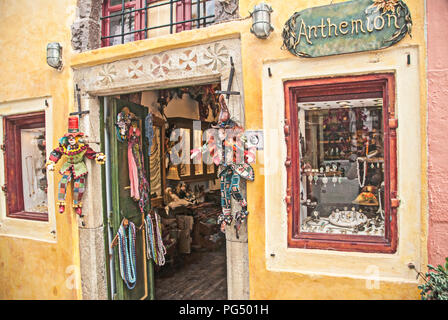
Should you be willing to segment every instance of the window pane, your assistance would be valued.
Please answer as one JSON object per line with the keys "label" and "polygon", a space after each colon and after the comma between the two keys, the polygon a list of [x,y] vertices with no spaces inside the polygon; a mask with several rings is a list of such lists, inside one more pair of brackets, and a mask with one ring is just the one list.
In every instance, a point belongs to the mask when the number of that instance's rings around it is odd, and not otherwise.
{"label": "window pane", "polygon": [[[207,0],[206,5],[206,16],[214,15],[215,9],[215,0]],[[206,19],[207,23],[212,23],[214,20],[214,18],[212,17]]]}
{"label": "window pane", "polygon": [[[117,35],[117,37],[110,38],[111,45],[115,45],[134,41],[135,35],[133,34],[129,34],[124,36],[124,42],[122,42],[122,34],[135,30],[134,13],[124,14],[124,32],[122,32],[122,26],[123,16],[120,15],[110,18],[110,36]],[[125,12],[128,12],[132,9],[126,9]]]}
{"label": "window pane", "polygon": [[[122,4],[122,0],[110,0],[110,6],[120,5]],[[125,0],[124,3],[132,2],[134,0]]]}
{"label": "window pane", "polygon": [[22,171],[23,188],[24,210],[26,212],[47,212],[47,184],[45,166],[46,157],[45,150],[45,128],[36,128],[34,129],[21,129],[21,149]]}
{"label": "window pane", "polygon": [[345,101],[315,101],[298,103],[298,113],[300,136],[300,202],[301,232],[384,236],[384,155],[382,115],[382,98],[370,98],[368,99],[349,99]]}
{"label": "window pane", "polygon": [[[199,3],[199,18],[207,16],[214,15],[215,5],[214,0],[200,0]],[[197,0],[193,0],[195,1],[192,1],[191,9],[192,13],[191,15],[193,20],[198,18],[198,4]],[[205,22],[209,23],[213,22],[214,18],[207,18]],[[204,26],[204,21],[200,19],[200,26]],[[193,27],[197,27],[197,23],[195,20],[193,23]]]}

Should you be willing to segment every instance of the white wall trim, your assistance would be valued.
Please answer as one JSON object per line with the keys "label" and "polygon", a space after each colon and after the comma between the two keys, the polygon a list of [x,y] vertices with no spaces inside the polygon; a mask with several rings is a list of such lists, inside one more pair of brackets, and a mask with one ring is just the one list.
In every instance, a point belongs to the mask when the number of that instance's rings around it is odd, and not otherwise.
{"label": "white wall trim", "polygon": [[[53,243],[57,242],[55,213],[54,180],[53,174],[47,172],[48,190],[48,221],[37,221],[6,217],[6,198],[4,193],[0,191],[0,236],[22,238]],[[46,143],[47,158],[52,150],[53,140],[53,105],[51,96],[44,96],[35,98],[18,100],[5,102],[0,103],[0,144],[3,144],[4,135],[3,132],[3,117],[13,115],[30,113],[34,112],[45,111]],[[0,152],[0,184],[2,187],[5,183],[5,170],[4,153]]]}
{"label": "white wall trim", "polygon": [[[382,281],[394,281],[415,282],[415,272],[406,266],[410,262],[420,265],[422,244],[420,240],[421,222],[421,181],[420,177],[422,168],[421,157],[420,100],[423,93],[420,88],[420,66],[418,46],[407,46],[369,53],[359,53],[309,59],[298,58],[275,61],[265,61],[263,68],[263,114],[270,116],[263,119],[265,140],[265,166],[266,246],[265,256],[267,269],[276,272],[291,272],[305,274],[312,276],[321,275],[368,279],[373,268],[378,271],[378,279]],[[283,130],[285,101],[283,83],[288,80],[380,73],[381,72],[394,72],[396,77],[396,113],[400,123],[397,132],[398,193],[402,201],[398,211],[398,245],[397,252],[393,254],[352,252],[294,248],[287,248],[287,212],[284,200],[286,193],[286,170],[283,164],[286,158],[286,147]],[[411,65],[407,65],[406,55],[411,54]],[[268,77],[267,68],[271,68],[272,77]]]}

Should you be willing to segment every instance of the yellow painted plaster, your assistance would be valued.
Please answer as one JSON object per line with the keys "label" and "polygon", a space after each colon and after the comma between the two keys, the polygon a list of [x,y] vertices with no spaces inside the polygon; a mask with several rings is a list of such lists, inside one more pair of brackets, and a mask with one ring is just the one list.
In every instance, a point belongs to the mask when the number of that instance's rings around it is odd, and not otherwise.
{"label": "yellow painted plaster", "polygon": [[[248,202],[251,215],[248,222],[250,271],[250,295],[252,299],[419,299],[418,291],[415,284],[398,282],[381,282],[380,289],[367,289],[365,279],[353,279],[341,277],[314,275],[314,276],[291,272],[271,272],[266,269],[266,257],[270,254],[265,252],[266,244],[266,216],[271,213],[265,211],[264,177],[258,175],[265,169],[259,163],[255,168],[258,179],[253,183],[248,183]],[[275,32],[266,40],[260,40],[245,31],[242,35],[243,71],[245,94],[246,122],[247,128],[254,129],[262,128],[263,115],[260,109],[262,104],[261,79],[264,71],[262,68],[265,61],[279,61],[292,58],[288,52],[280,50],[282,42],[281,32],[284,23],[293,13],[310,7],[329,4],[329,1],[312,1],[288,3],[281,1],[268,1],[272,6],[274,11],[272,15]],[[421,255],[420,268],[426,263],[426,242],[427,234],[426,221],[427,217],[426,182],[426,84],[425,80],[426,74],[425,64],[426,56],[424,29],[424,15],[425,11],[423,1],[408,1],[407,2],[411,12],[413,21],[413,39],[407,37],[395,46],[404,47],[411,44],[417,45],[419,53],[418,67],[420,80],[420,113],[419,118],[421,130],[420,143],[420,164],[421,178],[415,175],[415,179],[420,179],[421,189],[415,191],[420,193],[421,198],[420,207],[416,208],[421,214],[416,216],[422,221],[415,224],[414,233],[419,236]],[[248,10],[258,1],[240,1],[242,13]],[[415,150],[406,150],[402,157],[413,157]],[[284,108],[284,102],[279,94],[278,108]],[[319,258],[315,260],[316,265],[322,264]],[[344,255],[332,259],[344,260]],[[263,52],[263,55],[254,55],[253,52]],[[373,53],[363,53],[367,56]]]}
{"label": "yellow painted plaster", "polygon": [[[72,54],[70,27],[75,17],[77,0],[56,1],[48,0],[6,0],[0,2],[0,45],[2,52],[0,59],[0,102],[6,109],[8,104],[15,106],[8,113],[14,112],[21,113],[25,111],[17,107],[17,100],[26,104],[27,99],[37,99],[43,97],[51,98],[53,111],[52,116],[54,120],[45,130],[52,133],[53,141],[46,141],[56,147],[58,138],[67,131],[67,115],[74,107],[72,76],[72,69],[66,66]],[[81,299],[79,268],[78,229],[74,213],[69,208],[64,215],[51,212],[56,218],[56,243],[52,243],[20,238],[13,235],[0,235],[0,299]],[[66,65],[62,71],[57,71],[46,64],[46,45],[50,42],[60,42],[63,47],[63,60]],[[59,174],[49,174],[55,187],[50,190],[56,199]]]}
{"label": "yellow painted plaster", "polygon": [[[264,1],[273,6],[272,20],[275,30],[267,40],[260,40],[249,32],[251,22],[247,14],[259,0],[240,0],[240,12],[243,18],[237,21],[220,24],[203,29],[189,31],[92,51],[72,56],[70,63],[73,68],[81,68],[181,47],[189,46],[229,38],[241,38],[246,129],[263,129],[262,96],[262,84],[263,66],[265,62],[281,61],[292,57],[289,52],[281,50],[282,40],[281,34],[284,23],[293,13],[310,7],[330,4],[328,0],[317,0],[288,2],[283,0]],[[367,289],[365,280],[348,277],[338,277],[326,275],[312,275],[296,272],[269,271],[266,266],[266,216],[271,213],[265,211],[264,176],[265,169],[260,160],[254,167],[256,175],[255,182],[247,182],[247,197],[250,215],[248,220],[249,248],[250,295],[251,299],[415,299],[419,297],[415,283],[383,281],[379,289]],[[414,229],[420,243],[419,248],[421,252],[420,267],[426,265],[427,211],[426,162],[426,99],[426,54],[424,28],[425,9],[423,0],[407,0],[413,20],[413,39],[408,36],[394,47],[416,46],[419,54],[418,67],[420,82],[420,115],[415,115],[419,120],[421,129],[420,142],[420,165],[421,177],[414,177],[420,180],[421,189],[414,191],[420,193],[419,222]],[[412,157],[414,150],[408,150],[401,156]],[[283,108],[283,101],[279,96],[278,107]],[[258,151],[258,159],[263,159],[263,153]],[[342,255],[334,259],[345,259]],[[303,58],[294,58],[299,61]],[[321,263],[316,259],[316,264]]]}

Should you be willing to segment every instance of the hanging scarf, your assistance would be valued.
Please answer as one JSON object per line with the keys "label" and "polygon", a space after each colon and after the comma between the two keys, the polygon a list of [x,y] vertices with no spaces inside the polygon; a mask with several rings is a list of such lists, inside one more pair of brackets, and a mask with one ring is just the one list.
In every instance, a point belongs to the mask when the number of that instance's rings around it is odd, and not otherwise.
{"label": "hanging scarf", "polygon": [[135,249],[136,235],[136,229],[134,224],[129,220],[128,231],[128,238],[126,238],[126,229],[122,221],[118,231],[118,248],[119,252],[120,274],[127,287],[131,290],[135,287],[137,274],[136,267],[136,253]]}
{"label": "hanging scarf", "polygon": [[131,188],[131,196],[138,202],[140,210],[143,214],[145,208],[149,202],[149,191],[150,189],[149,184],[145,176],[145,172],[143,164],[143,155],[139,139],[140,135],[140,129],[131,127],[129,131],[128,144],[128,155],[129,173]]}

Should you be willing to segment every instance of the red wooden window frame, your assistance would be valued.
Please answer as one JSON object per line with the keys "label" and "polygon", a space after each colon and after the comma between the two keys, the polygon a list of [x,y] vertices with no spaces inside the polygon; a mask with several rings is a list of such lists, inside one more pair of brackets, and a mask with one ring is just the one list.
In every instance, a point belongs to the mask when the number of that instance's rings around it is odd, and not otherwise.
{"label": "red wooden window frame", "polygon": [[[178,22],[191,19],[191,0],[183,0],[176,2],[176,22]],[[145,21],[146,9],[129,13],[134,15],[134,26],[135,30],[140,30],[145,28]],[[110,6],[110,0],[104,0],[102,8],[102,13],[103,17],[109,16],[114,13],[122,11],[122,4]],[[134,0],[125,3],[125,9],[141,9],[145,7],[145,0]],[[110,35],[110,17],[102,20],[101,36],[106,37]],[[192,22],[186,22],[184,23],[176,24],[175,27],[176,32],[179,32],[192,29]],[[134,32],[134,41],[145,39],[145,31]],[[110,46],[110,38],[102,39],[102,47]],[[153,3],[162,0],[147,0],[147,4]]]}
{"label": "red wooden window frame", "polygon": [[[110,0],[104,0],[102,8],[103,16],[108,16],[114,13],[121,12],[122,10],[122,4],[111,6],[110,4]],[[134,15],[134,29],[137,30],[141,29],[144,24],[144,10],[138,11],[132,13],[128,13],[128,15]],[[124,6],[126,10],[127,9],[137,9],[142,8],[142,4],[144,3],[144,0],[135,0],[133,1],[125,2]],[[102,36],[110,36],[110,18],[102,20]],[[144,38],[142,32],[137,32],[133,34],[134,36],[134,41],[139,40]],[[102,39],[102,46],[110,46],[110,38]],[[155,0],[147,0],[150,2]],[[116,37],[121,37],[120,35]]]}
{"label": "red wooden window frame", "polygon": [[32,113],[8,116],[3,118],[4,132],[5,138],[4,142],[5,148],[4,158],[5,170],[7,209],[6,216],[12,218],[16,218],[41,221],[48,221],[48,213],[32,212],[28,212],[24,211],[23,182],[22,171],[21,148],[21,129],[29,129],[45,127],[45,112]]}
{"label": "red wooden window frame", "polygon": [[[332,250],[349,251],[392,253],[396,252],[397,244],[397,209],[399,202],[397,198],[397,173],[396,128],[398,123],[395,117],[395,79],[393,73],[367,75],[287,81],[284,83],[285,103],[285,125],[284,129],[287,148],[287,158],[285,164],[287,171],[287,181],[286,200],[288,215],[288,247]],[[351,98],[370,97],[381,93],[383,100],[384,153],[385,169],[384,173],[385,187],[384,201],[385,219],[385,236],[339,235],[304,232],[300,232],[300,180],[296,177],[300,176],[298,107],[297,102],[325,100],[336,98],[336,100],[344,100]]]}
{"label": "red wooden window frame", "polygon": [[[184,0],[176,3],[176,22],[178,22],[192,19],[192,0]],[[191,30],[192,28],[192,22],[185,22],[187,23],[176,24],[176,32],[180,32],[186,30]]]}

